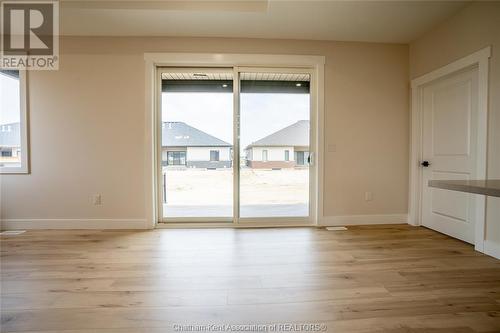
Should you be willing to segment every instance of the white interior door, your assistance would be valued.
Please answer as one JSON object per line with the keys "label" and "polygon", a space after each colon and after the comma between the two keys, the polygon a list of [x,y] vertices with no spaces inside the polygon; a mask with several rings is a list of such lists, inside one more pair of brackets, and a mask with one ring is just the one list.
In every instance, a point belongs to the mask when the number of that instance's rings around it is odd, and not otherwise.
{"label": "white interior door", "polygon": [[423,88],[423,159],[422,164],[423,172],[422,225],[470,243],[474,243],[474,225],[475,207],[473,195],[460,192],[432,188],[428,186],[428,181],[432,179],[447,180],[461,180],[474,179],[476,174],[478,103],[478,68],[476,67],[445,77],[430,84]]}

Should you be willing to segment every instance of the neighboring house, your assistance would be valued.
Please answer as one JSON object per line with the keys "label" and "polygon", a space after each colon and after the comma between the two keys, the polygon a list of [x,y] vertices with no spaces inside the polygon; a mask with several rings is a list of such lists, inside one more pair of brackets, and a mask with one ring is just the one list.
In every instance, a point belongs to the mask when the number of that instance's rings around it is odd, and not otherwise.
{"label": "neighboring house", "polygon": [[183,166],[193,168],[205,168],[209,169],[222,168],[230,168],[232,164],[232,145],[224,141],[202,131],[190,126],[183,122],[162,122],[162,166]]}
{"label": "neighboring house", "polygon": [[17,162],[19,159],[21,151],[20,142],[21,135],[20,134],[20,123],[12,123],[0,125],[0,162]]}
{"label": "neighboring house", "polygon": [[246,148],[246,163],[248,167],[255,168],[283,168],[304,167],[308,167],[309,149],[309,120],[302,120],[297,122],[248,145]]}

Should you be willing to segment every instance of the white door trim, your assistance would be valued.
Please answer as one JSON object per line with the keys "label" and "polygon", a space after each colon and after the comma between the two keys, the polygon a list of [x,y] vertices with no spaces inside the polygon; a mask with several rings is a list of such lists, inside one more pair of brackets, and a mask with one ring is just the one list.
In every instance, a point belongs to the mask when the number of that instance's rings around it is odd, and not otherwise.
{"label": "white door trim", "polygon": [[145,146],[145,163],[146,169],[145,180],[145,199],[146,217],[150,228],[155,228],[159,220],[157,196],[157,166],[158,153],[155,148],[155,141],[157,137],[157,112],[158,104],[157,68],[162,66],[175,67],[268,67],[306,68],[314,71],[315,80],[312,84],[316,86],[316,96],[315,100],[316,108],[316,143],[317,154],[315,163],[317,164],[316,185],[315,225],[323,218],[323,206],[324,140],[324,73],[325,57],[308,55],[278,55],[256,54],[190,53],[144,53],[145,65],[145,128],[146,137]]}
{"label": "white door trim", "polygon": [[[438,69],[417,78],[411,81],[411,99],[412,97],[410,124],[410,175],[409,198],[409,210],[408,223],[412,225],[422,225],[422,170],[419,163],[422,159],[423,137],[422,138],[423,126],[422,93],[425,85],[433,81],[475,65],[478,66],[478,126],[477,131],[478,135],[477,146],[477,162],[476,167],[478,179],[486,179],[487,171],[487,141],[488,89],[489,59],[491,55],[491,46],[487,47]],[[476,195],[475,248],[477,251],[484,252],[485,227],[485,197],[481,195]]]}

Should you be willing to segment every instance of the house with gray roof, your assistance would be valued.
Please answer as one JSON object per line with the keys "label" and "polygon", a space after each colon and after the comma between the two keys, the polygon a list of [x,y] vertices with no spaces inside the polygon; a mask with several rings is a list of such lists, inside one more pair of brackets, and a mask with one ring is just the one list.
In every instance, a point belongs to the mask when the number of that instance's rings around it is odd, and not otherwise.
{"label": "house with gray roof", "polygon": [[301,120],[297,122],[279,130],[252,143],[246,147],[246,166],[253,168],[270,168],[272,169],[308,167],[309,151],[309,140],[310,126],[308,120]]}
{"label": "house with gray roof", "polygon": [[20,145],[21,138],[20,127],[20,123],[9,123],[0,125],[0,164],[11,163],[18,163],[20,158],[21,150],[21,143]]}
{"label": "house with gray roof", "polygon": [[204,169],[230,168],[232,165],[232,145],[218,138],[191,126],[183,122],[162,122],[162,165],[168,167],[206,168]]}

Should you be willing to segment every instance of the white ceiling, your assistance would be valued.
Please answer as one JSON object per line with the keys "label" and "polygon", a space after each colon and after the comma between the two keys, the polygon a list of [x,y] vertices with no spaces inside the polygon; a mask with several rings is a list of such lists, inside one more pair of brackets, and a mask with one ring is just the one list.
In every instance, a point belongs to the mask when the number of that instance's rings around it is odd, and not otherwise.
{"label": "white ceiling", "polygon": [[363,1],[267,0],[245,1],[232,0],[220,1],[175,1],[165,0],[161,1],[73,0],[61,0],[61,35],[115,36],[179,36],[268,38],[356,41],[400,43],[408,43],[455,13],[467,3],[460,1]]}

